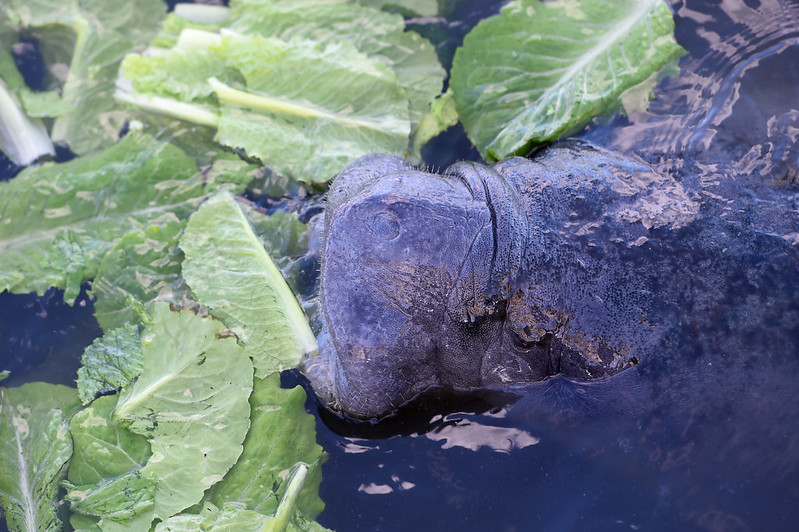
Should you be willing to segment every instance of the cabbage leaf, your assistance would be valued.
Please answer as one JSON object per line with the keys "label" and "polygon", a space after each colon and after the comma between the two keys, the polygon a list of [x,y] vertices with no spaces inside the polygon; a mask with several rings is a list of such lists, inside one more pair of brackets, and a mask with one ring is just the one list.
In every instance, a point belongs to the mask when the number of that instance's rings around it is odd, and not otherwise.
{"label": "cabbage leaf", "polygon": [[110,145],[118,140],[120,131],[130,114],[117,105],[113,96],[118,67],[125,54],[150,42],[157,32],[166,10],[162,0],[142,0],[135,2],[123,0],[8,0],[5,13],[16,33],[36,38],[46,63],[55,71],[59,64],[70,65],[62,81],[55,80],[61,95],[58,99],[55,92],[50,92],[44,97],[37,97],[33,91],[25,92],[23,100],[28,115],[55,118],[50,136],[54,142],[67,144],[74,153],[84,154]]}
{"label": "cabbage leaf", "polygon": [[316,349],[316,340],[296,299],[254,232],[248,219],[231,194],[222,191],[204,203],[190,219],[179,246],[184,251],[183,275],[196,299],[210,308],[213,315],[220,319],[240,337],[255,367],[255,376],[262,378],[274,372],[294,367],[298,364],[301,356]]}
{"label": "cabbage leaf", "polygon": [[531,146],[551,141],[580,129],[595,117],[615,108],[622,92],[644,81],[684,53],[673,37],[674,24],[670,7],[661,0],[558,0],[550,2],[535,0],[515,0],[504,7],[500,14],[483,21],[469,33],[455,55],[451,76],[456,108],[470,138],[486,160],[497,160],[513,154],[525,154]]}
{"label": "cabbage leaf", "polygon": [[115,145],[101,152],[60,164],[51,163],[25,169],[12,180],[0,183],[0,289],[20,293],[36,291],[40,293],[52,286],[66,289],[65,301],[77,296],[81,283],[97,274],[101,261],[110,248],[127,233],[150,225],[185,219],[208,194],[227,185],[240,192],[251,179],[251,167],[243,162],[223,174],[199,172],[195,159],[173,145],[143,133],[131,133]]}
{"label": "cabbage leaf", "polygon": [[154,517],[165,519],[200,501],[206,489],[221,480],[242,452],[242,443],[249,428],[249,396],[252,390],[252,365],[233,337],[224,337],[224,325],[212,318],[202,318],[190,311],[172,312],[164,302],[153,305],[152,323],[142,334],[143,371],[133,385],[122,390],[114,414],[115,418],[128,424],[131,431],[146,436],[152,448],[152,455],[141,470],[141,476],[155,481]]}
{"label": "cabbage leaf", "polygon": [[0,500],[5,511],[6,522],[11,531],[53,530],[60,524],[56,514],[56,495],[58,484],[66,469],[66,465],[72,453],[72,442],[67,426],[68,419],[80,407],[76,390],[65,386],[43,383],[30,383],[16,388],[0,388]]}

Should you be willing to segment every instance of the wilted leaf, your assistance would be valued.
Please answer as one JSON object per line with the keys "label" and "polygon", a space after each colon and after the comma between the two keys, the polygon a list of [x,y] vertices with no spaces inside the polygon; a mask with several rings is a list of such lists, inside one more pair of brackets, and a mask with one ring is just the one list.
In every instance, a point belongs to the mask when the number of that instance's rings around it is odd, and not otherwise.
{"label": "wilted leaf", "polygon": [[61,164],[50,164],[27,168],[12,180],[0,183],[0,289],[20,293],[35,291],[42,294],[48,287],[71,288],[96,275],[101,261],[112,245],[128,232],[155,224],[179,221],[186,218],[205,197],[228,182],[237,190],[242,190],[250,179],[248,164],[240,163],[238,172],[204,175],[199,172],[194,159],[176,147],[141,133],[131,133],[118,143],[102,152]]}
{"label": "wilted leaf", "polygon": [[131,81],[134,92],[121,92],[118,97],[146,109],[217,128],[216,141],[232,148],[241,149],[264,162],[276,172],[307,182],[323,182],[330,179],[349,162],[361,155],[373,152],[401,153],[407,148],[410,129],[408,99],[392,70],[379,61],[370,59],[345,41],[323,46],[311,41],[296,40],[286,41],[254,35],[216,34],[202,32],[184,33],[177,46],[166,56],[147,57],[130,55],[123,64],[123,75]]}

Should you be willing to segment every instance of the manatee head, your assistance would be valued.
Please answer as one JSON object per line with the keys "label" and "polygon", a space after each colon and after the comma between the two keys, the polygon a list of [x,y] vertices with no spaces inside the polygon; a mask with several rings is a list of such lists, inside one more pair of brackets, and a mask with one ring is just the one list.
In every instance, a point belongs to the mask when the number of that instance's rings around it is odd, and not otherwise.
{"label": "manatee head", "polygon": [[[514,283],[524,245],[525,221],[523,209],[510,185],[487,167],[463,163],[442,176],[416,171],[395,157],[380,155],[359,159],[336,178],[327,199],[321,278],[321,300],[326,330],[320,339],[321,354],[303,365],[318,395],[333,408],[364,419],[385,414],[427,388],[445,384],[464,388],[478,386],[481,360],[491,334],[477,329],[486,328]],[[470,341],[473,336],[486,341]]]}

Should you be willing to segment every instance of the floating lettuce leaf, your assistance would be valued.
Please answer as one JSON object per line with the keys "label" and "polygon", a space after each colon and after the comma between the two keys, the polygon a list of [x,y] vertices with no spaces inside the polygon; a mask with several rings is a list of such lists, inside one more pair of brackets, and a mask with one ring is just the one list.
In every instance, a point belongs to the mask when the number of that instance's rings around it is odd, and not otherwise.
{"label": "floating lettuce leaf", "polygon": [[[421,118],[441,91],[445,73],[439,62],[434,48],[428,40],[411,31],[405,31],[403,17],[354,3],[348,3],[344,0],[233,0],[231,4],[229,18],[224,25],[240,33],[253,33],[284,39],[310,39],[320,43],[331,44],[345,40],[354,44],[359,51],[384,63],[395,72],[399,86],[405,90],[409,101],[409,111],[413,138]],[[426,3],[435,6],[435,1]]]}
{"label": "floating lettuce leaf", "polygon": [[306,394],[300,386],[290,390],[280,388],[280,376],[275,373],[264,379],[254,379],[254,394],[250,397],[251,413],[251,428],[244,442],[244,452],[222,482],[212,487],[205,499],[220,508],[227,503],[243,504],[248,509],[269,515],[276,511],[279,499],[283,499],[287,484],[284,473],[299,463],[310,467],[308,478],[298,499],[297,507],[306,517],[313,518],[325,507],[318,495],[318,488],[321,481],[320,466],[324,456],[322,449],[315,441],[315,418],[305,411]]}
{"label": "floating lettuce leaf", "polygon": [[133,385],[123,390],[114,414],[115,418],[128,424],[131,431],[147,436],[151,446],[152,455],[140,473],[143,478],[150,479],[155,483],[154,517],[165,519],[200,501],[206,489],[221,480],[242,452],[242,442],[249,428],[249,396],[252,390],[252,365],[233,336],[223,337],[225,329],[221,323],[211,318],[202,318],[189,311],[172,312],[164,302],[153,305],[152,324],[145,329],[142,335],[143,371]]}
{"label": "floating lettuce leaf", "polygon": [[125,520],[152,508],[155,490],[153,481],[140,475],[140,471],[150,456],[150,445],[145,437],[134,433],[119,425],[111,416],[117,401],[117,396],[107,396],[96,399],[90,406],[75,414],[70,422],[70,430],[74,443],[74,456],[69,468],[66,499],[70,502],[71,511],[91,516],[115,520]]}
{"label": "floating lettuce leaf", "polygon": [[416,154],[420,151],[422,146],[437,135],[458,123],[459,118],[455,107],[453,94],[451,88],[432,102],[428,111],[422,117],[418,125],[417,131],[413,141],[414,144],[412,149]]}
{"label": "floating lettuce leaf", "polygon": [[59,483],[72,452],[72,442],[67,427],[67,420],[79,406],[76,390],[64,386],[42,383],[30,383],[17,388],[0,388],[0,498],[9,530],[16,531],[51,530],[59,528],[60,524],[56,515],[55,498]]}
{"label": "floating lettuce leaf", "polygon": [[190,308],[189,290],[179,273],[184,254],[177,248],[178,237],[185,225],[185,221],[178,222],[170,220],[161,225],[152,225],[127,234],[114,245],[104,257],[92,285],[91,293],[95,298],[95,315],[103,330],[108,331],[135,320],[134,312],[129,302],[134,299],[146,305],[154,301],[166,301],[182,308]]}
{"label": "floating lettuce leaf", "polygon": [[77,385],[81,401],[84,405],[89,403],[98,395],[118,390],[132,382],[142,372],[142,354],[140,346],[140,338],[138,329],[135,325],[125,324],[119,328],[110,330],[87,347],[82,357],[82,366],[78,371]]}
{"label": "floating lettuce leaf", "polygon": [[560,0],[549,2],[534,0],[515,0],[504,7],[501,13],[478,24],[467,36],[455,56],[451,76],[456,108],[470,138],[487,160],[496,160],[512,154],[523,154],[533,145],[551,141],[583,127],[594,117],[614,108],[621,93],[646,79],[685,52],[674,40],[672,10],[661,0],[623,0],[612,2],[601,0]]}
{"label": "floating lettuce leaf", "polygon": [[135,2],[123,0],[77,0],[69,2],[58,0],[9,0],[7,9],[10,18],[17,23],[17,31],[36,37],[46,62],[52,66],[61,63],[70,65],[61,89],[61,104],[52,99],[53,92],[45,98],[25,98],[24,102],[31,115],[56,117],[51,134],[53,141],[67,143],[73,152],[83,154],[109,145],[117,140],[128,113],[117,106],[113,96],[118,67],[125,54],[148,43],[157,34],[159,23],[165,14],[165,4],[159,0],[142,0]]}
{"label": "floating lettuce leaf", "polygon": [[237,170],[222,174],[198,172],[195,160],[178,148],[141,133],[131,133],[118,143],[105,151],[65,163],[26,168],[14,179],[0,184],[0,291],[43,293],[48,287],[70,288],[75,295],[80,283],[95,276],[104,255],[126,233],[149,225],[184,220],[206,196],[230,182],[235,190],[242,190],[250,178],[248,165],[241,162]]}
{"label": "floating lettuce leaf", "polygon": [[231,194],[223,192],[209,198],[190,219],[179,245],[186,255],[183,265],[183,275],[198,301],[210,307],[212,313],[238,334],[254,364],[256,377],[262,378],[271,373],[296,366],[303,354],[317,349],[315,338],[297,301],[251,227],[250,223]]}
{"label": "floating lettuce leaf", "polygon": [[407,146],[410,127],[407,98],[394,73],[381,62],[369,59],[347,42],[321,46],[311,41],[294,40],[290,42],[257,36],[185,31],[177,45],[165,56],[128,56],[122,66],[123,75],[132,82],[133,92],[121,91],[117,97],[146,109],[217,128],[216,140],[226,146],[245,150],[248,155],[264,161],[275,171],[305,182],[323,182],[331,178],[346,164],[361,155],[376,151],[402,153]]}

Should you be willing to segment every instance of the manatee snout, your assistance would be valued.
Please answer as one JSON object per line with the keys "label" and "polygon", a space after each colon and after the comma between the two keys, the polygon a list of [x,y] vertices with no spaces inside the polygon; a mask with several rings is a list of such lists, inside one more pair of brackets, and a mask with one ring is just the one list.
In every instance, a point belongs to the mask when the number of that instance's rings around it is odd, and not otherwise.
{"label": "manatee snout", "polygon": [[[385,416],[418,394],[433,387],[467,389],[535,381],[555,374],[589,380],[619,372],[636,361],[626,329],[612,325],[619,321],[642,322],[636,307],[608,296],[618,287],[597,273],[600,263],[614,257],[597,255],[596,245],[585,244],[568,201],[593,197],[572,183],[563,200],[556,185],[556,208],[547,207],[547,187],[553,183],[539,165],[522,159],[503,163],[504,174],[482,164],[458,163],[441,176],[417,171],[395,156],[377,155],[360,159],[341,172],[329,191],[325,214],[320,293],[324,329],[320,338],[320,354],[304,361],[303,369],[320,399],[335,411],[363,419]],[[614,205],[619,186],[607,186],[612,198],[601,196],[592,200]],[[623,201],[634,201],[638,197],[625,191]],[[615,178],[610,174],[599,177],[602,182]]]}

